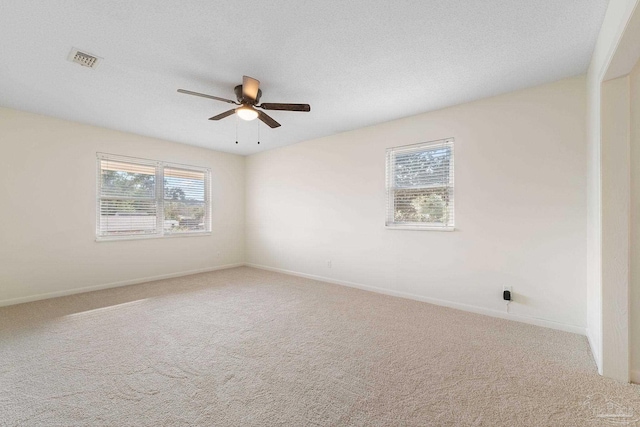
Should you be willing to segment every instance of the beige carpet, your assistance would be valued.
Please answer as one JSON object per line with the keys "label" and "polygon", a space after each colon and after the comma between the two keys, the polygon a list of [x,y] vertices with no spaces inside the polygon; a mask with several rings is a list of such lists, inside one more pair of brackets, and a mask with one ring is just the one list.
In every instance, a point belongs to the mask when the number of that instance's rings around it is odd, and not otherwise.
{"label": "beige carpet", "polygon": [[620,384],[598,376],[585,339],[581,336],[299,278],[247,268],[233,269],[19,305],[0,309],[0,426],[507,426],[640,426],[640,387]]}

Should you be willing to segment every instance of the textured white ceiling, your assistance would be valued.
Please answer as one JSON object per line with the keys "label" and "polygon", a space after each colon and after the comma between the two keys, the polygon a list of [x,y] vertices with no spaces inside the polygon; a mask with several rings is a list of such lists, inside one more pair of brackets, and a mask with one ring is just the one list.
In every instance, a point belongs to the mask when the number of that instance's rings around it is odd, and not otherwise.
{"label": "textured white ceiling", "polygon": [[[586,72],[608,0],[395,0],[266,1],[52,0],[0,0],[0,105],[86,123],[239,154],[248,154],[565,78]],[[182,88],[234,99],[233,88],[245,74],[260,79],[264,102],[311,103],[311,113],[270,112],[283,126],[275,130],[260,124],[260,145],[256,145],[259,121],[239,123],[239,145],[235,145],[236,116],[215,123],[206,119],[230,108],[228,104],[176,93]],[[101,65],[92,71],[65,59],[73,46],[104,58]]]}

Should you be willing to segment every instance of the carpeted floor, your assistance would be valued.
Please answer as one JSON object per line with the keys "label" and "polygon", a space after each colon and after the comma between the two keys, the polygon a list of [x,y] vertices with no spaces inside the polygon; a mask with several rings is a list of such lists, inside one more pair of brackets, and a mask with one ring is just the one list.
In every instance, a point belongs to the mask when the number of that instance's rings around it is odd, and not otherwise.
{"label": "carpeted floor", "polygon": [[640,387],[616,383],[598,376],[584,336],[488,317],[422,303],[249,268],[227,270],[19,305],[0,309],[0,426],[478,426],[640,426]]}

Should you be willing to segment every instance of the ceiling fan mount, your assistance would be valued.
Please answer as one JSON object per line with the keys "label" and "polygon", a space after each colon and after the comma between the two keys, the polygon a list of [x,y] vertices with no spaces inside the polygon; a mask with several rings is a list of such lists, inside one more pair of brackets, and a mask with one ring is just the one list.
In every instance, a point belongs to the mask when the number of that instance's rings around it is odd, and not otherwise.
{"label": "ceiling fan mount", "polygon": [[252,120],[257,118],[272,128],[276,128],[282,126],[267,114],[256,109],[269,110],[287,111],[310,112],[310,104],[265,103],[259,104],[262,93],[261,89],[259,88],[260,82],[253,78],[247,76],[243,76],[243,83],[234,88],[237,101],[182,89],[178,89],[178,92],[191,95],[198,96],[236,105],[240,106],[212,117],[208,120],[220,120],[231,115],[236,114],[241,118],[245,120]]}

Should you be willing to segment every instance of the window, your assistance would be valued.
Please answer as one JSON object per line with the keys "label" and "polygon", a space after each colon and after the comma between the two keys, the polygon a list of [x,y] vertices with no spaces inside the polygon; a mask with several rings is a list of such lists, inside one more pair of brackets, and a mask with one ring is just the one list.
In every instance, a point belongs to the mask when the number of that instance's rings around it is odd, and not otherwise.
{"label": "window", "polygon": [[138,237],[156,237],[201,234],[211,232],[209,191],[210,173],[209,169],[127,157],[98,153],[97,158],[98,167],[97,188],[97,239],[104,240]]}
{"label": "window", "polygon": [[454,139],[442,140],[387,149],[386,160],[387,190],[387,211],[386,226],[393,228],[434,229],[445,230],[453,230],[454,224]]}

